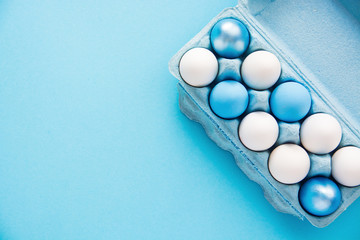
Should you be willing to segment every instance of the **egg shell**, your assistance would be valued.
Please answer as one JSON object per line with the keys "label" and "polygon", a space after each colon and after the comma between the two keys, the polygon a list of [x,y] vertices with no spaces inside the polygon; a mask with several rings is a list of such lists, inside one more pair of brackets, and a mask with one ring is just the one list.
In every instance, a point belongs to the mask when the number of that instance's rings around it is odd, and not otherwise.
{"label": "egg shell", "polygon": [[260,112],[253,112],[244,117],[240,124],[239,129],[239,137],[244,146],[254,151],[264,151],[272,147],[275,143],[278,137],[279,133],[279,129],[278,124],[275,118],[271,115],[265,112],[258,111]]}
{"label": "egg shell", "polygon": [[293,81],[289,81],[281,84],[276,87],[272,93],[270,99],[270,107],[272,112],[279,120],[287,122],[295,122],[300,120],[306,116],[310,109],[311,105],[311,97],[309,91],[301,84]]}
{"label": "egg shell", "polygon": [[328,114],[322,113],[318,113],[312,115],[305,119],[301,126],[300,132],[300,136],[301,142],[305,149],[313,153],[318,154],[326,154],[334,150],[339,144],[341,140],[342,136],[342,130],[340,125],[338,121],[332,116]]}
{"label": "egg shell", "polygon": [[278,80],[280,76],[281,72],[281,66],[280,62],[276,56],[272,53],[267,51],[259,50],[261,51],[256,51],[247,56],[241,66],[241,72],[242,78],[246,85],[253,89],[260,90],[264,90],[269,88],[273,86]]}
{"label": "egg shell", "polygon": [[248,47],[250,39],[249,33],[246,27],[243,23],[238,20],[231,18],[227,18],[219,21],[215,24],[211,31],[210,36],[210,42],[212,47],[217,54],[222,57],[231,59],[239,57],[243,54]]}
{"label": "egg shell", "polygon": [[209,97],[209,103],[212,110],[215,114],[222,118],[231,119],[239,117],[246,109],[248,105],[249,100],[248,93],[245,87],[240,83],[236,81],[231,80],[227,80],[218,83],[212,90]]}
{"label": "egg shell", "polygon": [[360,148],[352,146],[348,146],[341,148],[334,153],[332,157],[332,175],[336,181],[342,185],[349,187],[354,187],[360,185]]}
{"label": "egg shell", "polygon": [[335,212],[339,207],[341,203],[342,195],[340,190],[338,186],[333,181],[328,178],[322,177],[316,177],[309,179],[300,187],[299,194],[299,199],[300,203],[305,210],[309,213],[316,216],[326,216],[331,214]]}
{"label": "egg shell", "polygon": [[269,170],[272,176],[278,181],[285,184],[294,184],[299,182],[304,179],[307,175],[309,171],[310,167],[310,159],[306,151],[301,147],[295,144],[284,144],[275,148],[271,153],[268,162]]}
{"label": "egg shell", "polygon": [[195,87],[203,87],[208,85],[214,81],[217,75],[218,71],[218,63],[217,59],[213,53],[209,50],[204,48],[193,48],[186,52],[182,57],[179,64],[179,69],[182,79],[188,84]]}

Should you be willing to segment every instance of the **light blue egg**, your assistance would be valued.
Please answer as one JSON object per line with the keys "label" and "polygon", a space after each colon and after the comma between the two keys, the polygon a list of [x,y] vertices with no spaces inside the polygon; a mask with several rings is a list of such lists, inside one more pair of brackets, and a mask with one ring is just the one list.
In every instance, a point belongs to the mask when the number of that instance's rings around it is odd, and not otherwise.
{"label": "light blue egg", "polygon": [[250,39],[250,36],[248,31],[244,24],[237,20],[230,18],[220,20],[220,21],[216,23],[211,31],[210,36],[210,41],[213,48],[216,53],[220,56],[226,58],[236,58],[240,56],[245,52],[248,47]]}
{"label": "light blue egg", "polygon": [[328,178],[322,177],[315,177],[308,180],[300,187],[299,194],[299,199],[300,203],[304,209],[309,213],[316,216],[326,216],[331,214],[336,211],[339,207],[341,203],[342,196],[339,187],[333,181]]}
{"label": "light blue egg", "polygon": [[232,119],[237,117],[241,115],[246,109],[248,105],[249,100],[248,93],[245,87],[240,83],[236,81],[231,80],[227,80],[219,83],[213,88],[210,94],[209,99],[209,103],[212,110],[216,115],[222,118],[228,119]]}
{"label": "light blue egg", "polygon": [[309,111],[311,106],[311,97],[309,92],[302,84],[294,82],[286,82],[281,84],[272,92],[270,100],[270,107],[273,114],[280,120],[287,122],[293,122],[298,121],[305,117]]}

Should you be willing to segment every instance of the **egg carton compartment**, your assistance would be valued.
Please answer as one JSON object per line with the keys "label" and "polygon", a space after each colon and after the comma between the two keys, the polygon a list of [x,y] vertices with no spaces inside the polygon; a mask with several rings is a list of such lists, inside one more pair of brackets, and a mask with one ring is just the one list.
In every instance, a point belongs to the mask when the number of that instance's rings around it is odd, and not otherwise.
{"label": "egg carton compartment", "polygon": [[[318,80],[312,74],[306,74],[295,64],[293,59],[286,55],[259,24],[240,4],[239,6],[225,10],[212,20],[189,42],[172,58],[169,64],[170,71],[179,81],[178,85],[180,110],[189,118],[201,124],[210,138],[220,147],[232,153],[240,169],[252,180],[259,184],[263,190],[266,198],[278,211],[294,215],[301,219],[306,219],[317,227],[325,227],[333,221],[360,195],[360,187],[346,187],[339,185],[342,195],[342,201],[340,207],[333,213],[327,216],[319,217],[307,213],[299,203],[298,194],[301,184],[307,179],[314,176],[319,176],[331,177],[331,156],[335,151],[344,146],[354,146],[359,147],[359,132],[342,112],[337,110],[336,105],[326,97],[326,92],[321,88]],[[302,121],[314,113],[327,113],[335,117],[339,122],[342,128],[342,138],[338,147],[329,154],[317,154],[309,153],[311,164],[310,172],[302,182],[289,185],[281,183],[274,179],[268,169],[268,159],[272,150],[283,143],[292,143],[300,145],[300,130]],[[299,122],[290,123],[279,121],[279,136],[274,146],[266,151],[257,152],[250,150],[243,145],[239,139],[238,132],[239,125],[244,116],[251,112],[260,111],[271,113],[269,102],[270,95],[274,88],[280,84],[290,80],[300,83],[306,87],[312,96],[312,105],[308,115]],[[219,68],[217,79],[210,86],[198,88],[186,84],[182,79],[179,70],[179,64],[182,57],[188,50],[197,47],[202,47],[212,51],[209,34],[215,23],[224,18],[234,18],[240,20],[247,28],[250,34],[250,45],[243,55],[235,59],[218,58]],[[248,88],[249,102],[247,109],[240,117],[230,120],[223,119],[214,114],[209,105],[208,98],[211,90],[217,82],[230,79],[242,82],[240,75],[240,67],[244,59],[251,53],[260,50],[265,50],[275,54],[280,61],[282,69],[280,78],[274,87],[261,91]]]}

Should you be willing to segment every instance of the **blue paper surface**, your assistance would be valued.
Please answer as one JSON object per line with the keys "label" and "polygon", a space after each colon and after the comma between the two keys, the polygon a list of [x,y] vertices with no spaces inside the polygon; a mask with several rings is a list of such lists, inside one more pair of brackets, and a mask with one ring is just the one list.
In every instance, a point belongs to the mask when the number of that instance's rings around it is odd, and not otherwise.
{"label": "blue paper surface", "polygon": [[316,229],[308,223],[275,211],[263,197],[260,187],[248,179],[236,166],[231,155],[217,147],[206,135],[201,127],[187,119],[178,108],[176,81],[168,72],[167,63],[170,57],[225,7],[235,6],[236,1],[166,1],[37,1],[12,1],[2,0],[0,4],[0,191],[0,239],[247,239],[304,239],[309,237],[320,239],[357,239],[360,234],[357,220],[360,214],[360,205],[358,200],[333,223],[325,229]]}

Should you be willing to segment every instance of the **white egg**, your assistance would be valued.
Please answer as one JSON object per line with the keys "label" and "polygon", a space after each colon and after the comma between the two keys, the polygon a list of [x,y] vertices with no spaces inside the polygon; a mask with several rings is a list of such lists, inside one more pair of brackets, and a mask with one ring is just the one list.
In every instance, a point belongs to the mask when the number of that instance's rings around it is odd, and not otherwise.
{"label": "white egg", "polygon": [[341,140],[342,136],[342,130],[340,125],[338,121],[332,116],[328,114],[322,113],[317,113],[305,119],[301,126],[300,132],[300,136],[301,142],[305,149],[313,153],[318,154],[325,154],[330,152],[334,150],[339,144]]}
{"label": "white egg", "polygon": [[183,56],[180,61],[179,68],[180,74],[183,80],[188,84],[195,87],[203,87],[208,85],[216,78],[218,71],[218,63],[217,59],[213,53],[209,50],[204,48],[193,48],[186,52]]}
{"label": "white egg", "polygon": [[352,146],[348,146],[340,149],[336,151],[332,157],[332,175],[336,181],[343,185],[348,187],[352,187],[360,185],[360,149],[356,147]]}
{"label": "white egg", "polygon": [[272,176],[278,181],[285,184],[294,184],[299,182],[304,179],[307,175],[310,169],[310,159],[306,151],[301,147],[295,144],[284,144],[275,148],[270,155],[268,164],[269,170]]}
{"label": "white egg", "polygon": [[243,80],[249,87],[258,90],[263,90],[267,89],[271,87],[276,83],[280,76],[281,72],[281,66],[280,62],[277,57],[273,54],[269,52],[265,51],[256,51],[247,56],[244,61],[241,67],[241,72]]}
{"label": "white egg", "polygon": [[244,117],[244,118],[241,122],[239,128],[239,137],[244,146],[254,151],[263,151],[268,149],[274,145],[278,137],[279,133],[279,127],[277,122],[274,117],[269,114],[265,112],[253,112]]}

